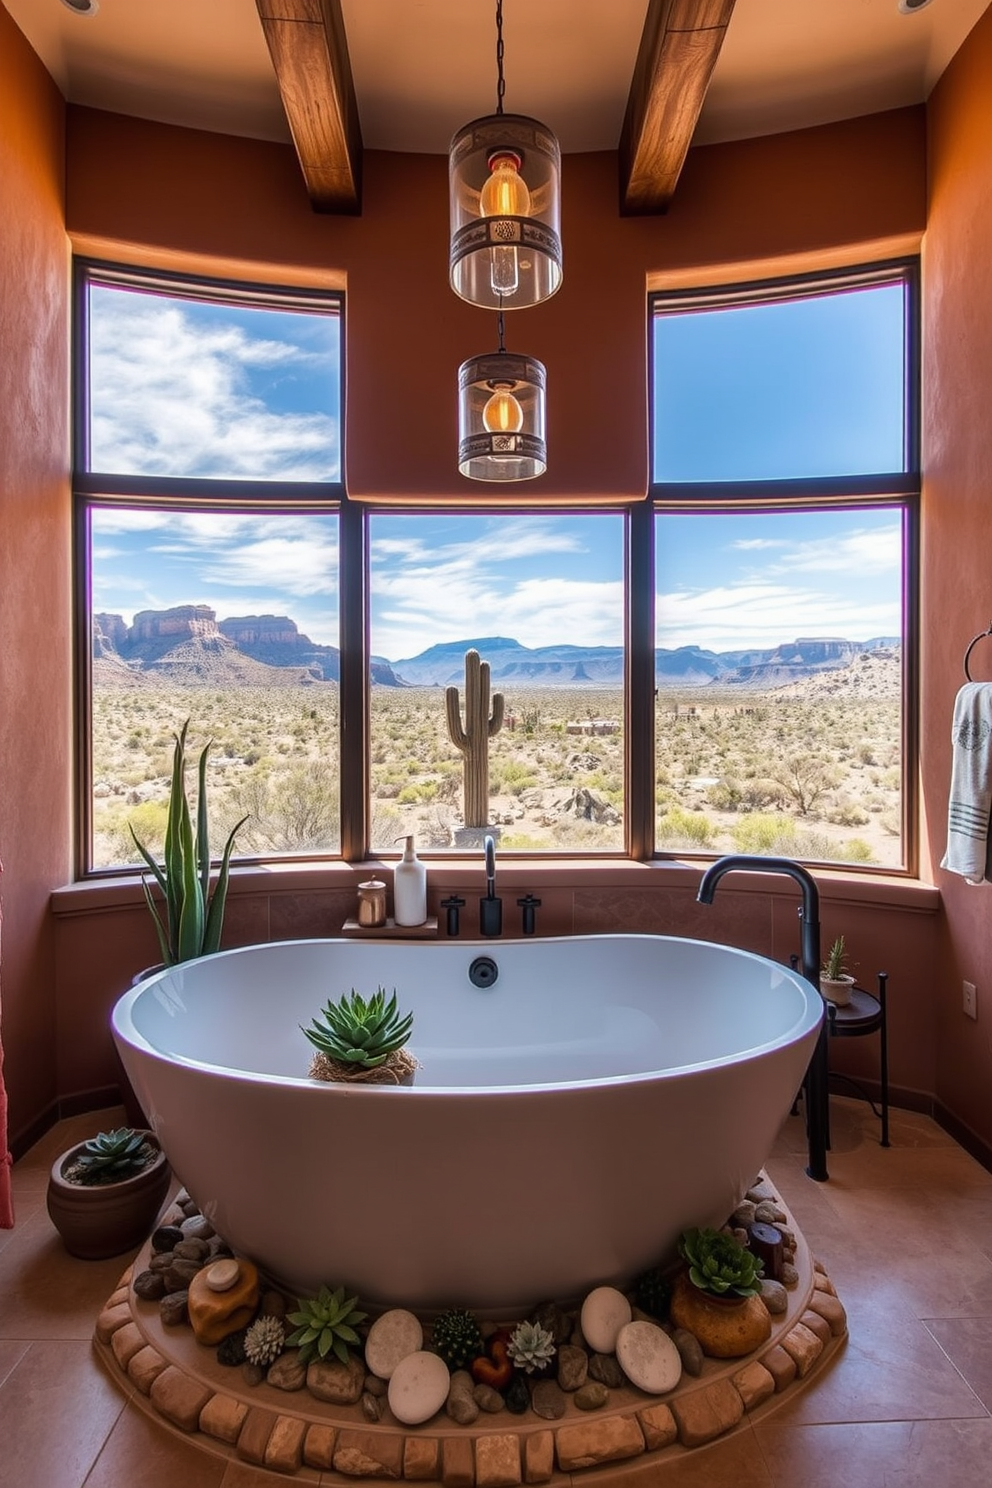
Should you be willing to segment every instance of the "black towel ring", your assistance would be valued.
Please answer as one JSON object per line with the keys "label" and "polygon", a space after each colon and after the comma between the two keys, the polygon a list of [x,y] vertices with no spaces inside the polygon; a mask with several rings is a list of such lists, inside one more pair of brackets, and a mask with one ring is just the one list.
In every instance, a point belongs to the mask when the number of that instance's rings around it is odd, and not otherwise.
{"label": "black towel ring", "polygon": [[966,650],[964,658],[964,670],[966,678],[969,682],[973,681],[969,668],[969,660],[972,652],[977,643],[983,639],[992,637],[992,623],[985,632],[981,632],[972,639]]}

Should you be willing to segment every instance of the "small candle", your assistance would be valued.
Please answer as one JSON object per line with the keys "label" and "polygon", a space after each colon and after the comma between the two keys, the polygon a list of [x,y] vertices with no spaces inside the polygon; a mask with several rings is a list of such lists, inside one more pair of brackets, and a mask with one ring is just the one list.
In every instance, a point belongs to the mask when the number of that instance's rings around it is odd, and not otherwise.
{"label": "small candle", "polygon": [[358,884],[358,922],[360,926],[371,928],[383,926],[386,922],[386,886],[384,882],[374,879]]}

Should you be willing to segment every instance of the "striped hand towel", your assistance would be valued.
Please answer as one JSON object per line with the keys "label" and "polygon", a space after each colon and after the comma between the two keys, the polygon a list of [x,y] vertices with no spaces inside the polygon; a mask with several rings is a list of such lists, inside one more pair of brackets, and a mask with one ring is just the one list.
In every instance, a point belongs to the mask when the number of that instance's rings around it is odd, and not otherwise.
{"label": "striped hand towel", "polygon": [[952,769],[948,819],[947,848],[940,867],[963,876],[972,884],[992,880],[992,834],[989,829],[992,809],[992,683],[966,683],[959,691],[955,702],[952,725]]}

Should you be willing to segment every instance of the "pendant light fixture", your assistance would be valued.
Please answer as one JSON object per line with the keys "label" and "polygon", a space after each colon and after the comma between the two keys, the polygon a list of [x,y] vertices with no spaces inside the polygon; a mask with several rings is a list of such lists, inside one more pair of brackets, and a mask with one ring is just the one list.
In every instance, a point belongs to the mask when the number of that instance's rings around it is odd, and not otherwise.
{"label": "pendant light fixture", "polygon": [[464,300],[485,308],[512,309],[529,307],[549,298],[559,287],[562,277],[560,230],[560,149],[553,132],[532,117],[504,113],[502,0],[496,0],[497,111],[463,126],[453,137],[449,152],[450,238],[450,280],[452,289]]}
{"label": "pendant light fixture", "polygon": [[546,370],[543,364],[534,357],[509,354],[505,348],[502,310],[498,319],[499,350],[465,361],[459,370],[459,473],[472,479],[491,481],[521,481],[541,475],[546,470],[545,411]]}

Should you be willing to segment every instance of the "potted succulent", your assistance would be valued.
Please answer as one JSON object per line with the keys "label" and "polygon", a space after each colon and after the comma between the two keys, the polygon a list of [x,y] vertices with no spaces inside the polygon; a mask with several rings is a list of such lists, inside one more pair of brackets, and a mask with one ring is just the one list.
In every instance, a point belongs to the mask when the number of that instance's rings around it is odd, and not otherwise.
{"label": "potted succulent", "polygon": [[47,1210],[69,1253],[84,1259],[103,1259],[134,1249],[147,1237],[165,1201],[171,1177],[170,1168],[153,1132],[128,1127],[101,1133],[66,1150],[52,1165],[47,1192]]}
{"label": "potted succulent", "polygon": [[384,986],[380,986],[367,1000],[354,989],[336,1002],[328,1001],[320,1017],[312,1019],[311,1027],[300,1029],[317,1050],[312,1059],[309,1072],[312,1078],[341,1083],[411,1084],[417,1067],[416,1059],[404,1048],[412,1028],[412,1014],[401,1016],[398,1011],[396,990],[387,998]]}
{"label": "potted succulent", "polygon": [[821,968],[819,980],[820,992],[826,1000],[839,1006],[850,1004],[855,978],[846,971],[846,959],[845,940],[843,936],[838,936],[834,941]]}
{"label": "potted succulent", "polygon": [[338,1287],[333,1293],[326,1285],[322,1285],[316,1297],[297,1300],[297,1310],[287,1313],[287,1321],[296,1325],[294,1331],[285,1339],[287,1347],[298,1347],[300,1363],[306,1363],[315,1358],[325,1359],[330,1352],[343,1364],[348,1364],[350,1357],[350,1347],[359,1347],[361,1340],[355,1328],[367,1319],[367,1313],[356,1308],[357,1295],[346,1298],[344,1287]]}
{"label": "potted succulent", "polygon": [[197,817],[195,835],[185,786],[187,719],[175,741],[163,860],[160,866],[131,827],[131,834],[137,849],[154,878],[164,902],[164,917],[143,873],[142,880],[146,901],[155,924],[163,965],[171,966],[218,950],[229,882],[230,861],[237,832],[249,818],[245,816],[232,828],[224,847],[217,879],[211,894],[211,860],[209,840],[206,775],[209,741],[199,755]]}
{"label": "potted succulent", "polygon": [[760,1295],[763,1267],[760,1259],[744,1247],[731,1234],[707,1228],[695,1228],[684,1231],[679,1242],[679,1253],[686,1265],[688,1278],[692,1285],[709,1298],[735,1303]]}

